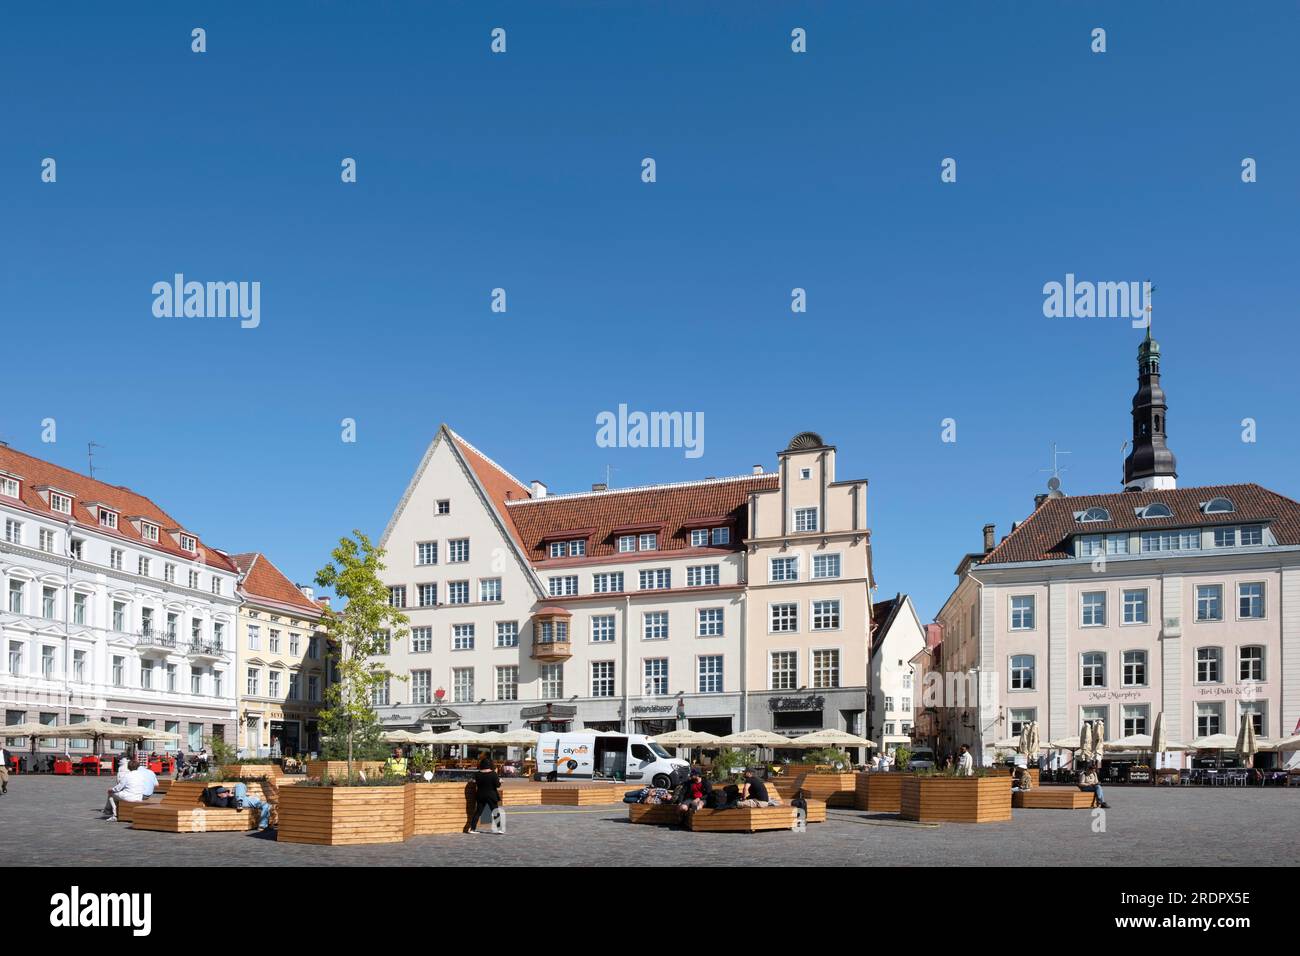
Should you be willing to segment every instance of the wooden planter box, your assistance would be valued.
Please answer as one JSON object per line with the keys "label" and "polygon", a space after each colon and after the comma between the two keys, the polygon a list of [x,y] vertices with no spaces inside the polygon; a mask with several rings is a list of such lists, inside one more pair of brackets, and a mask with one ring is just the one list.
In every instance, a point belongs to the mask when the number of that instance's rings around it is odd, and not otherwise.
{"label": "wooden planter box", "polygon": [[584,786],[552,786],[541,788],[541,804],[546,805],[580,806],[595,805],[605,805],[621,802],[625,793],[638,787],[625,783],[613,784],[595,784]]}
{"label": "wooden planter box", "polygon": [[[698,810],[682,815],[677,804],[632,804],[628,806],[629,824],[672,825],[684,824],[690,830],[722,832],[751,832],[768,829],[790,829],[794,823],[794,808],[787,805],[769,808],[717,810]],[[808,799],[807,823],[821,823],[826,821],[826,804],[820,800]]]}
{"label": "wooden planter box", "polygon": [[628,804],[629,823],[635,824],[658,825],[672,825],[683,824],[685,820],[679,809],[677,804]]}
{"label": "wooden planter box", "polygon": [[900,815],[903,819],[922,822],[951,822],[974,823],[1004,822],[1012,820],[1010,787],[1005,775],[978,777],[954,777],[905,774],[901,797]]}
{"label": "wooden planter box", "polygon": [[503,785],[501,789],[504,807],[511,808],[523,806],[537,806],[542,804],[543,787],[535,784],[525,785]]}
{"label": "wooden planter box", "polygon": [[796,795],[800,789],[806,791],[807,798],[822,801],[829,807],[844,808],[853,808],[855,804],[856,773],[808,773],[799,775],[791,781],[781,780],[778,784],[780,796],[787,802]]}
{"label": "wooden planter box", "polygon": [[412,783],[406,785],[412,803],[414,816],[413,835],[426,835],[462,832],[466,830],[476,804],[472,796],[474,788],[469,783]]}
{"label": "wooden planter box", "polygon": [[277,839],[282,842],[327,845],[395,843],[402,842],[414,833],[416,800],[411,790],[414,785],[403,784],[395,786],[332,787],[296,786],[285,788],[280,795]]}
{"label": "wooden planter box", "polygon": [[900,813],[903,783],[909,775],[903,772],[860,772],[855,775],[854,807],[857,809],[885,813]]}
{"label": "wooden planter box", "polygon": [[[347,761],[329,760],[331,761],[318,760],[306,762],[306,777],[319,779],[327,778],[343,779],[347,777]],[[352,767],[354,775],[360,771],[364,771],[369,779],[383,775],[384,761],[368,760],[366,761],[353,761]]]}
{"label": "wooden planter box", "polygon": [[265,778],[270,778],[278,783],[283,776],[283,772],[279,765],[273,764],[241,764],[237,763],[220,768],[222,775],[228,779],[235,780]]}

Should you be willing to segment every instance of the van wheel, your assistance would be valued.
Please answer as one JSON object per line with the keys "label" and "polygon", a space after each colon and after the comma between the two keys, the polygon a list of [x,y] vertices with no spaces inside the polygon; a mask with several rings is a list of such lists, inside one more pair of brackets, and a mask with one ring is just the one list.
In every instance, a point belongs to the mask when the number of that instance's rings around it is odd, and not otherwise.
{"label": "van wheel", "polygon": [[669,776],[664,774],[656,774],[652,780],[654,787],[661,789],[671,789],[671,780]]}

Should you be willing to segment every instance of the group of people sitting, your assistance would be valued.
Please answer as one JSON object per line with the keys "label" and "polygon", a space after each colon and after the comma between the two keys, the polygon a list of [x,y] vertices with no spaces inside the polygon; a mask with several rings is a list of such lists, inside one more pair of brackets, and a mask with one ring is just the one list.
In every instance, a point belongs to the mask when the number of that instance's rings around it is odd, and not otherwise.
{"label": "group of people sitting", "polygon": [[[650,804],[676,804],[683,816],[693,810],[708,809],[758,808],[783,805],[781,800],[752,769],[746,769],[741,784],[729,784],[715,788],[698,768],[692,768],[686,781],[673,791],[649,785],[627,793],[624,802]],[[801,793],[791,801],[794,806],[806,806]]]}

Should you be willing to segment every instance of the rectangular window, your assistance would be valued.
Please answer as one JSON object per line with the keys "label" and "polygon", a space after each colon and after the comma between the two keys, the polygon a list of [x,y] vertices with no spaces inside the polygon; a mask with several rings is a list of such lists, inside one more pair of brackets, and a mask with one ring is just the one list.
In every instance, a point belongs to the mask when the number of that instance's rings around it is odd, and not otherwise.
{"label": "rectangular window", "polygon": [[1239,680],[1243,682],[1259,682],[1264,680],[1264,648],[1260,646],[1245,646],[1239,650]]}
{"label": "rectangular window", "polygon": [[47,552],[53,552],[55,549],[55,535],[53,531],[46,529],[40,529],[38,535],[38,546],[40,550]]}
{"label": "rectangular window", "polygon": [[316,675],[308,675],[308,701],[320,701],[320,678]]}
{"label": "rectangular window", "polygon": [[593,574],[593,593],[601,593],[623,592],[624,588],[624,576],[622,572],[607,572]]}
{"label": "rectangular window", "polygon": [[1196,683],[1218,683],[1222,682],[1221,665],[1221,649],[1216,647],[1203,647],[1196,650]]}
{"label": "rectangular window", "polygon": [[1032,655],[1015,655],[1010,658],[1010,689],[1015,690],[1032,690],[1034,686],[1034,659]]}
{"label": "rectangular window", "polygon": [[724,689],[723,660],[723,655],[709,655],[698,658],[698,693],[722,693]]}
{"label": "rectangular window", "polygon": [[295,672],[290,672],[289,676],[287,698],[290,700],[301,700],[301,685],[300,674]]}
{"label": "rectangular window", "polygon": [[818,508],[806,508],[796,509],[794,515],[795,532],[814,532],[818,530]]}
{"label": "rectangular window", "polygon": [[1008,714],[1010,736],[1013,738],[1019,737],[1024,726],[1036,719],[1036,709],[1032,708],[1026,708],[1022,709],[1009,709]]}
{"label": "rectangular window", "polygon": [[5,541],[12,544],[22,544],[22,523],[13,519],[5,518]]}
{"label": "rectangular window", "polygon": [[591,693],[593,697],[606,697],[611,698],[615,696],[615,663],[611,661],[596,661],[591,663]]}
{"label": "rectangular window", "polygon": [[813,672],[812,676],[814,688],[835,688],[840,686],[840,669],[839,665],[840,653],[838,649],[813,650]]}
{"label": "rectangular window", "polygon": [[1262,525],[1252,525],[1248,526],[1243,526],[1240,530],[1240,545],[1244,547],[1251,546],[1259,546],[1263,544],[1262,529]]}
{"label": "rectangular window", "polygon": [[1122,730],[1124,736],[1139,735],[1144,735],[1148,733],[1148,719],[1149,707],[1145,705],[1124,705],[1121,709]]}
{"label": "rectangular window", "polygon": [[202,675],[200,670],[195,669],[191,669],[190,691],[192,695],[201,695],[201,679]]}
{"label": "rectangular window", "polygon": [[666,695],[669,689],[668,672],[668,658],[650,658],[643,661],[644,685],[643,693],[647,696],[659,696]]}
{"label": "rectangular window", "polygon": [[500,578],[490,578],[486,579],[480,579],[479,600],[486,603],[499,602],[502,600],[502,582]]}
{"label": "rectangular window", "polygon": [[812,602],[812,630],[837,630],[840,626],[840,602],[837,598],[833,600],[821,600]]}
{"label": "rectangular window", "polygon": [[374,654],[377,656],[385,656],[391,654],[391,633],[387,630],[382,630],[375,633],[374,640]]}
{"label": "rectangular window", "polygon": [[72,677],[74,681],[81,682],[85,680],[85,668],[87,651],[83,650],[74,650],[73,655],[73,672]]}
{"label": "rectangular window", "polygon": [[142,539],[151,542],[157,542],[159,532],[157,526],[145,522],[141,522],[140,530]]}
{"label": "rectangular window", "polygon": [[19,493],[20,489],[19,482],[9,477],[0,477],[0,494],[15,498],[20,497]]}
{"label": "rectangular window", "polygon": [[450,604],[467,604],[470,600],[469,581],[454,581],[448,583],[448,598]]}
{"label": "rectangular window", "polygon": [[56,649],[52,646],[42,645],[41,668],[41,677],[48,679],[53,678],[55,669],[56,657]]}
{"label": "rectangular window", "polygon": [[1222,703],[1197,703],[1196,708],[1196,732],[1198,737],[1210,736],[1220,733],[1222,729]]}
{"label": "rectangular window", "polygon": [[1077,555],[1080,557],[1090,557],[1102,553],[1104,545],[1104,536],[1099,534],[1081,535],[1076,538],[1077,548]]}
{"label": "rectangular window", "polygon": [[211,589],[212,593],[219,595],[223,593],[223,588],[222,579],[214,575],[212,579],[212,584]]}
{"label": "rectangular window", "polygon": [[51,491],[49,501],[51,510],[65,514],[70,514],[72,509],[71,507],[72,503],[70,498],[62,494]]}
{"label": "rectangular window", "polygon": [[470,650],[474,649],[475,629],[475,624],[458,624],[452,626],[452,651]]}
{"label": "rectangular window", "polygon": [[289,650],[290,656],[300,656],[300,634],[290,632]]}
{"label": "rectangular window", "polygon": [[519,629],[517,621],[496,622],[496,632],[495,647],[502,648],[517,647],[519,643]]}
{"label": "rectangular window", "polygon": [[124,552],[120,549],[114,548],[110,550],[110,568],[116,570],[123,570]]}
{"label": "rectangular window", "polygon": [[389,606],[397,608],[404,608],[406,605],[406,590],[405,586],[393,586],[389,588]]}
{"label": "rectangular window", "polygon": [[1183,531],[1159,531],[1143,532],[1141,536],[1141,552],[1155,552],[1189,550],[1200,550],[1200,532],[1195,530]]}
{"label": "rectangular window", "polygon": [[1222,585],[1197,585],[1196,590],[1197,613],[1196,621],[1219,621],[1223,620],[1222,595]]}
{"label": "rectangular window", "polygon": [[1124,687],[1142,687],[1147,685],[1147,652],[1141,650],[1123,651],[1122,660],[1122,682]]}
{"label": "rectangular window", "polygon": [[111,668],[111,679],[115,687],[121,687],[125,686],[125,658],[120,656],[113,656]]}
{"label": "rectangular window", "polygon": [[452,539],[448,541],[448,561],[451,563],[461,563],[470,561],[470,543],[468,538],[462,539]]}
{"label": "rectangular window", "polygon": [[1214,528],[1214,546],[1217,548],[1230,548],[1236,546],[1237,532],[1236,527]]}
{"label": "rectangular window", "polygon": [[1033,595],[1011,596],[1010,615],[1010,630],[1033,630],[1035,625],[1035,599]]}
{"label": "rectangular window", "polygon": [[411,628],[411,649],[412,653],[429,653],[432,649],[432,627],[426,626]]}
{"label": "rectangular window", "polygon": [[164,563],[164,580],[169,583],[175,583],[176,577],[176,565],[169,563]]}
{"label": "rectangular window", "polygon": [[418,606],[423,607],[431,607],[436,606],[438,602],[437,589],[437,583],[426,583],[417,585],[417,596]]}
{"label": "rectangular window", "polygon": [[281,646],[281,631],[274,629],[270,629],[268,635],[268,652],[279,655]]}
{"label": "rectangular window", "polygon": [[567,542],[557,541],[549,544],[549,557],[553,559],[567,556]]}
{"label": "rectangular window", "polygon": [[23,644],[18,641],[10,641],[8,654],[9,662],[9,670],[11,674],[21,674],[23,667]]}
{"label": "rectangular window", "polygon": [[199,587],[199,572],[194,570],[189,570],[187,577],[187,586],[192,590],[197,590]]}
{"label": "rectangular window", "polygon": [[57,593],[55,588],[51,587],[42,587],[42,616],[47,619],[51,619],[55,618],[56,598]]}
{"label": "rectangular window", "polygon": [[89,595],[82,593],[75,593],[73,597],[73,623],[79,625],[85,625],[87,622],[87,616]]}
{"label": "rectangular window", "polygon": [[720,565],[706,565],[704,566],[691,566],[687,568],[687,587],[716,586],[720,583]]}
{"label": "rectangular window", "polygon": [[150,575],[150,559],[141,555],[138,559],[138,575],[146,577]]}
{"label": "rectangular window", "polygon": [[1239,619],[1263,619],[1265,615],[1264,602],[1264,585],[1261,581],[1253,583],[1243,583],[1238,585]]}
{"label": "rectangular window", "polygon": [[249,696],[258,696],[260,693],[260,673],[259,668],[247,668],[246,681],[246,694]]}
{"label": "rectangular window", "polygon": [[1122,592],[1123,608],[1123,624],[1145,624],[1149,623],[1148,608],[1148,589],[1127,589]]}
{"label": "rectangular window", "polygon": [[195,538],[191,536],[182,534],[180,537],[181,548],[190,553],[195,553],[197,549],[197,543]]}
{"label": "rectangular window", "polygon": [[715,546],[727,545],[730,541],[730,529],[726,527],[712,528],[712,544]]}
{"label": "rectangular window", "polygon": [[667,589],[671,587],[671,570],[667,568],[643,570],[639,571],[639,588],[642,590]]}
{"label": "rectangular window", "polygon": [[628,552],[632,552],[636,550],[636,535],[624,535],[617,538],[617,550],[622,553]]}
{"label": "rectangular window", "polygon": [[410,673],[411,701],[412,705],[429,705],[432,701],[431,674],[430,670],[415,670]]}
{"label": "rectangular window", "polygon": [[643,634],[645,640],[666,640],[669,636],[669,623],[667,611],[650,611],[643,614]]}
{"label": "rectangular window", "polygon": [[648,551],[657,550],[657,534],[653,533],[642,533],[638,539],[638,549],[642,551]]}
{"label": "rectangular window", "polygon": [[544,664],[539,668],[541,680],[541,687],[542,699],[561,699],[564,695],[563,672],[563,663],[555,663],[551,664]]}
{"label": "rectangular window", "polygon": [[270,697],[279,697],[280,693],[281,677],[281,672],[277,670],[271,670],[269,673],[269,685],[268,689]]}
{"label": "rectangular window", "polygon": [[450,502],[446,499],[436,501],[436,515],[446,515],[450,514]]}
{"label": "rectangular window", "polygon": [[770,580],[773,582],[798,580],[798,557],[773,557],[770,562]]}
{"label": "rectangular window", "polygon": [[798,632],[798,605],[794,603],[771,604],[769,608],[770,617],[769,632],[774,633]]}
{"label": "rectangular window", "polygon": [[390,701],[391,679],[390,675],[384,675],[382,681],[372,685],[372,706],[379,707],[384,707],[389,706]]}
{"label": "rectangular window", "polygon": [[841,577],[841,554],[835,554],[814,554],[813,559],[813,579],[832,579]]}
{"label": "rectangular window", "polygon": [[24,582],[12,579],[9,581],[8,600],[8,608],[10,613],[19,614],[24,614]]}
{"label": "rectangular window", "polygon": [[1081,595],[1081,625],[1085,627],[1098,627],[1106,625],[1106,592],[1086,592]]}
{"label": "rectangular window", "polygon": [[248,625],[247,630],[247,634],[248,646],[250,650],[256,651],[260,650],[260,627],[256,625]]}
{"label": "rectangular window", "polygon": [[438,543],[435,541],[417,542],[417,565],[436,565],[438,562]]}
{"label": "rectangular window", "polygon": [[503,665],[495,667],[496,701],[512,701],[518,699],[518,665]]}
{"label": "rectangular window", "polygon": [[103,527],[115,530],[118,526],[118,515],[114,512],[102,509],[99,509],[99,524]]}
{"label": "rectangular window", "polygon": [[709,541],[709,533],[708,529],[693,529],[691,532],[691,537],[690,539],[692,547],[703,547],[708,545]]}
{"label": "rectangular window", "polygon": [[1101,652],[1087,652],[1081,655],[1081,686],[1085,688],[1102,688],[1106,687],[1105,672],[1105,654]]}
{"label": "rectangular window", "polygon": [[800,686],[797,670],[797,651],[777,651],[770,654],[770,667],[769,690],[794,690]]}
{"label": "rectangular window", "polygon": [[724,608],[697,608],[697,637],[714,637],[723,635],[724,619]]}
{"label": "rectangular window", "polygon": [[220,697],[224,696],[223,690],[224,684],[224,672],[214,670],[212,673],[212,678],[213,696]]}
{"label": "rectangular window", "polygon": [[614,642],[616,636],[615,615],[598,615],[591,618],[591,638],[593,642],[598,643]]}
{"label": "rectangular window", "polygon": [[578,575],[567,575],[565,576],[554,576],[549,578],[549,594],[553,597],[578,595]]}

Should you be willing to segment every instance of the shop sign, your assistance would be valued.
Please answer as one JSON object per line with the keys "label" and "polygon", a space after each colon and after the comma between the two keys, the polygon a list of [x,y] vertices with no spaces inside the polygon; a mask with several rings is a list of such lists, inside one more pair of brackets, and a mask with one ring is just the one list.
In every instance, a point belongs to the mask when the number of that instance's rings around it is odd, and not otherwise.
{"label": "shop sign", "polygon": [[655,705],[637,705],[633,706],[632,710],[634,714],[664,714],[672,712],[674,708],[672,704],[657,704]]}
{"label": "shop sign", "polygon": [[825,701],[824,696],[810,695],[806,697],[777,697],[769,698],[768,702],[769,710],[773,712],[792,711],[819,711],[823,709]]}
{"label": "shop sign", "polygon": [[576,717],[577,711],[576,706],[547,704],[522,708],[520,713],[521,719],[539,719],[548,717],[559,719]]}

